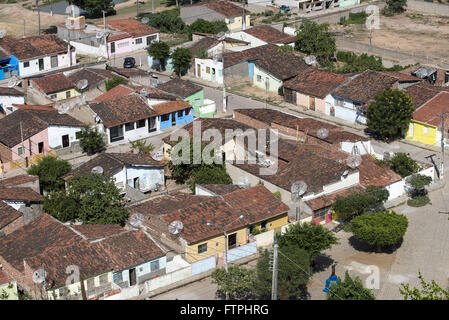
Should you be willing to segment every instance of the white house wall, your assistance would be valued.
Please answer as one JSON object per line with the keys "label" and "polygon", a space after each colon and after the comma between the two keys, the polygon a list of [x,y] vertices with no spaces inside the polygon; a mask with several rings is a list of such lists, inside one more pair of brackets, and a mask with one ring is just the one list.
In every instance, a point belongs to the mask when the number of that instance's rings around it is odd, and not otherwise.
{"label": "white house wall", "polygon": [[69,134],[69,142],[70,146],[73,142],[79,141],[79,139],[76,139],[76,132],[82,131],[80,127],[71,127],[55,126],[52,126],[48,127],[48,134],[49,144],[50,148],[53,148],[62,147],[62,136]]}
{"label": "white house wall", "polygon": [[247,42],[249,42],[251,47],[256,47],[261,46],[266,44],[266,42],[255,37],[247,33],[242,31],[237,31],[239,32],[234,32],[229,35],[228,37],[231,38],[244,41]]}
{"label": "white house wall", "polygon": [[79,42],[73,41],[69,42],[72,46],[76,48],[76,53],[81,54],[88,55],[98,57],[107,57],[107,55],[106,48],[104,44],[99,46],[100,47],[92,46]]}
{"label": "white house wall", "polygon": [[[143,177],[144,175],[148,176],[149,180],[152,184],[157,184],[164,185],[164,168],[151,167],[139,166],[128,166],[126,169],[126,175],[127,183],[130,187],[134,187],[134,179]],[[142,185],[139,186],[143,187]]]}
{"label": "white house wall", "polygon": [[123,167],[112,173],[112,176],[115,180],[115,184],[120,186],[124,188],[126,184],[126,172],[125,167]]}
{"label": "white house wall", "polygon": [[[20,61],[19,64],[19,72],[21,77],[26,77],[35,74],[47,72],[51,70],[55,70],[71,66],[70,65],[70,61],[68,53],[63,54],[58,54],[58,66],[55,68],[51,68],[51,55],[43,57],[44,61],[44,69],[40,71],[39,68],[39,60],[40,58],[28,60]],[[72,65],[76,65],[76,52],[72,52]],[[29,67],[24,68],[23,63],[29,60]]]}
{"label": "white house wall", "polygon": [[[25,98],[20,96],[0,96],[0,105],[3,109],[6,115],[8,115],[15,111],[18,108],[13,107],[12,104],[24,104],[25,102]],[[10,108],[11,108],[11,110],[7,109]]]}
{"label": "white house wall", "polygon": [[358,120],[358,121],[362,123],[366,123],[366,118],[362,116],[357,117],[357,109],[352,100],[343,99],[343,106],[338,106],[334,103],[336,99],[331,95],[326,96],[326,114],[330,116],[330,108],[333,106],[335,110],[335,117],[341,119],[354,123]]}
{"label": "white house wall", "polygon": [[[219,61],[215,62],[211,59],[200,59],[196,58],[195,61],[195,76],[202,79],[209,81],[218,82],[216,83],[222,84],[223,82],[222,62]],[[215,68],[216,71],[215,76],[215,81],[212,80],[212,68]],[[211,70],[209,74],[206,73],[206,68],[210,66],[210,71]],[[200,76],[198,76],[198,64],[200,68]]]}

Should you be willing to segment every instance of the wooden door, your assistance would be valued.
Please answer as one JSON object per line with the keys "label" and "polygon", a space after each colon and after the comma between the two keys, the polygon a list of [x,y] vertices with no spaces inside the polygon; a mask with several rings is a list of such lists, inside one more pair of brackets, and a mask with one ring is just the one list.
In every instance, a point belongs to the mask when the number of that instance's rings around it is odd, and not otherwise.
{"label": "wooden door", "polygon": [[133,268],[129,270],[129,280],[130,286],[134,286],[136,283],[136,270],[137,269]]}
{"label": "wooden door", "polygon": [[311,110],[315,110],[315,97],[313,97],[309,96],[309,109]]}

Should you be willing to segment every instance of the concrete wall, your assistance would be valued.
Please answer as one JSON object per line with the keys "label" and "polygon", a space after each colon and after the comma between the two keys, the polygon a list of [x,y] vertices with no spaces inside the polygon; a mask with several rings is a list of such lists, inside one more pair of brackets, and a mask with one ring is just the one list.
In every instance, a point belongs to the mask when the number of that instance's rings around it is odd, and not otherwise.
{"label": "concrete wall", "polygon": [[[311,96],[297,92],[295,93],[297,94],[296,99],[297,105],[305,107],[309,109],[310,109],[310,100]],[[323,99],[311,97],[315,99],[315,111],[325,113],[326,109],[325,104],[325,100]]]}
{"label": "concrete wall", "polygon": [[254,236],[253,237],[257,245],[257,247],[271,247],[274,242],[274,230],[270,230],[256,235]]}
{"label": "concrete wall", "polygon": [[23,104],[25,103],[25,99],[24,97],[16,96],[0,96],[0,114],[3,113],[6,115],[8,115],[15,111],[18,108],[13,107],[12,104]]}
{"label": "concrete wall", "polygon": [[82,128],[78,127],[74,127],[54,126],[50,126],[48,129],[48,140],[50,148],[62,148],[62,137],[65,135],[69,135],[69,147],[72,143],[80,141],[76,137],[76,133],[81,131]]}
{"label": "concrete wall", "polygon": [[407,9],[410,10],[419,11],[421,12],[434,14],[444,16],[449,16],[449,6],[444,4],[427,2],[423,1],[413,0],[408,0],[407,3]]}
{"label": "concrete wall", "polygon": [[268,91],[271,92],[277,93],[279,89],[283,84],[282,80],[276,78],[276,77],[266,70],[260,67],[256,64],[254,64],[254,72],[253,85],[265,91],[266,89],[266,78],[268,78]]}
{"label": "concrete wall", "polygon": [[[130,37],[128,38],[110,42],[108,44],[108,51],[109,57],[112,57],[114,55],[119,55],[127,53],[132,51],[132,38]],[[114,42],[115,44],[115,51],[113,54],[111,51],[111,43]]]}
{"label": "concrete wall", "polygon": [[[195,76],[202,79],[209,81],[216,82],[221,84],[223,83],[222,68],[222,62],[218,61],[214,63],[213,59],[203,59],[195,58]],[[215,71],[215,76],[213,73],[213,68]]]}
{"label": "concrete wall", "polygon": [[151,188],[157,184],[161,185],[165,185],[164,168],[151,167],[139,166],[128,166],[126,169],[126,175],[127,183],[129,186],[134,188],[134,178],[140,178],[146,177],[150,185],[144,185],[141,178],[140,180],[139,185],[140,185],[139,190],[143,192],[151,191]]}
{"label": "concrete wall", "polygon": [[203,5],[204,6],[191,6],[193,7],[188,6],[180,8],[180,16],[183,21],[187,24],[191,24],[200,18],[208,21],[221,20],[225,21],[225,16],[218,13],[214,11]]}

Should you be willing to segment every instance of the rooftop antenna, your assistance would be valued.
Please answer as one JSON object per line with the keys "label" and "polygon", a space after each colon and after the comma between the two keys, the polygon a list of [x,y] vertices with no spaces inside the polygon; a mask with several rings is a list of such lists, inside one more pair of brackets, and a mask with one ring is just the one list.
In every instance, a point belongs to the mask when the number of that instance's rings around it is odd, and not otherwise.
{"label": "rooftop antenna", "polygon": [[11,88],[15,87],[17,84],[17,80],[13,78],[11,79],[10,79],[8,83],[8,87]]}
{"label": "rooftop antenna", "polygon": [[250,184],[249,183],[249,178],[246,176],[240,176],[237,183],[239,187],[243,189],[244,188],[248,188]]}
{"label": "rooftop antenna", "polygon": [[85,90],[83,89],[87,88],[88,84],[89,84],[87,79],[82,79],[78,81],[77,80],[76,87],[79,90]]}
{"label": "rooftop antenna", "polygon": [[65,105],[61,104],[60,106],[59,104],[58,113],[61,114],[66,114],[68,111],[70,107],[67,105]]}
{"label": "rooftop antenna", "polygon": [[178,220],[174,220],[169,224],[168,229],[169,233],[175,235],[182,231],[183,227],[183,226],[182,222]]}
{"label": "rooftop antenna", "polygon": [[354,169],[358,167],[362,162],[362,157],[359,155],[351,155],[346,159],[346,163],[350,168]]}
{"label": "rooftop antenna", "polygon": [[292,184],[291,189],[291,194],[292,200],[295,204],[295,208],[296,220],[298,221],[303,210],[303,202],[301,198],[306,192],[308,187],[306,183],[303,181],[297,181]]}
{"label": "rooftop antenna", "polygon": [[102,175],[104,171],[102,167],[100,166],[94,166],[96,167],[92,168],[91,173],[95,174],[99,174]]}
{"label": "rooftop antenna", "polygon": [[5,36],[7,32],[6,30],[1,30],[0,33],[0,38],[6,37]]}
{"label": "rooftop antenna", "polygon": [[142,225],[144,221],[144,218],[142,213],[136,213],[132,214],[129,221],[130,225],[136,228],[140,228]]}
{"label": "rooftop antenna", "polygon": [[45,280],[47,275],[45,270],[43,268],[35,271],[34,272],[32,276],[32,279],[34,283],[38,284],[42,284]]}
{"label": "rooftop antenna", "polygon": [[139,94],[143,96],[148,96],[149,92],[149,89],[145,87],[144,87],[140,90]]}

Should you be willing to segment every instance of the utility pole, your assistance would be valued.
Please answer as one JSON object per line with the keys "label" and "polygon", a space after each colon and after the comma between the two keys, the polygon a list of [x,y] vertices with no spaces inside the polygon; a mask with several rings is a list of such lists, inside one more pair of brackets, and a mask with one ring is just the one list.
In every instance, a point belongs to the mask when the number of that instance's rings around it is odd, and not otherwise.
{"label": "utility pole", "polygon": [[242,0],[243,5],[242,18],[242,30],[245,30],[246,28],[246,22],[245,9],[246,1],[248,0]]}
{"label": "utility pole", "polygon": [[277,290],[278,270],[278,244],[276,244],[274,245],[273,256],[273,260],[272,287],[272,299],[270,300],[277,300]]}
{"label": "utility pole", "polygon": [[40,9],[38,4],[38,0],[36,0],[36,6],[38,13],[38,33],[40,36],[40,29],[41,31],[40,24]]}
{"label": "utility pole", "polygon": [[225,73],[225,69],[224,58],[226,42],[223,38],[222,45],[222,68],[223,86],[223,112],[226,113],[227,111],[227,103],[226,92]]}
{"label": "utility pole", "polygon": [[[228,272],[227,253],[227,233],[225,229],[224,231],[224,243],[225,249],[224,260],[226,274]],[[227,291],[225,293],[226,297],[224,298],[227,300],[229,300],[229,295]]]}
{"label": "utility pole", "polygon": [[442,119],[441,133],[441,147],[442,153],[441,166],[440,179],[444,179],[444,164],[445,160],[444,155],[444,151],[445,147],[444,142],[445,134],[446,130],[445,125],[445,119],[446,115],[449,115],[449,113],[446,112],[436,116],[439,117]]}
{"label": "utility pole", "polygon": [[106,33],[106,26],[105,13],[107,13],[103,10],[102,9],[103,17],[103,36],[104,42],[106,53],[106,58],[109,59],[109,52],[107,44]]}
{"label": "utility pole", "polygon": [[26,20],[23,20],[23,38],[27,37],[26,36]]}

